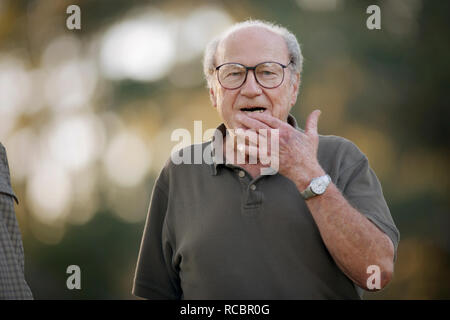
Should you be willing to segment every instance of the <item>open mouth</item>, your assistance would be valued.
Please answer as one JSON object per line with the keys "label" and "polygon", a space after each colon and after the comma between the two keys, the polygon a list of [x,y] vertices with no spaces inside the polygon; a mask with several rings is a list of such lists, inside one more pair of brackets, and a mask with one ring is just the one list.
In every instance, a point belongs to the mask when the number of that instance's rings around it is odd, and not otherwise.
{"label": "open mouth", "polygon": [[263,113],[266,109],[267,108],[256,106],[251,106],[249,107],[245,107],[240,109],[241,111],[246,112],[256,112]]}

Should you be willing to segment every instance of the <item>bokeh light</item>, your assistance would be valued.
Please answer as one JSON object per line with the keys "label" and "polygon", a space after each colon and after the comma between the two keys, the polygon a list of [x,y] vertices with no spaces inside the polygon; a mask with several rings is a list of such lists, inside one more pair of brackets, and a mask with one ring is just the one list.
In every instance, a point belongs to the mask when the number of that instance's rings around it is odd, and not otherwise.
{"label": "bokeh light", "polygon": [[61,166],[49,159],[42,158],[35,166],[34,170],[29,179],[27,186],[27,201],[31,207],[33,215],[43,223],[51,224],[64,218],[69,212],[71,201],[72,187],[69,175]]}
{"label": "bokeh light", "polygon": [[64,118],[56,118],[52,127],[48,133],[49,150],[51,154],[61,165],[70,170],[77,170],[85,167],[94,161],[100,154],[103,151],[105,138],[101,121],[97,119],[94,115],[88,114]]}
{"label": "bokeh light", "polygon": [[134,186],[141,182],[145,176],[151,164],[151,156],[150,151],[145,142],[138,136],[131,132],[125,131],[119,133],[113,137],[108,147],[103,159],[107,175],[112,181],[121,186],[130,187]]}
{"label": "bokeh light", "polygon": [[[82,30],[68,30],[65,24],[66,14],[64,2],[52,2],[0,0],[0,141],[7,150],[13,188],[19,199],[16,211],[24,241],[27,277],[37,298],[131,298],[131,284],[141,235],[154,182],[178,141],[170,140],[174,129],[185,128],[194,139],[193,121],[203,120],[203,131],[218,126],[221,120],[211,104],[202,74],[202,54],[207,42],[234,22],[250,18],[268,20],[286,26],[298,36],[305,59],[299,98],[292,111],[302,127],[308,114],[317,107],[322,110],[319,133],[343,136],[355,142],[367,156],[381,182],[385,196],[402,236],[393,283],[381,293],[367,294],[367,298],[450,298],[448,281],[450,254],[448,191],[450,187],[447,170],[449,160],[448,143],[447,63],[448,41],[442,30],[448,30],[449,3],[417,0],[394,0],[380,3],[382,30],[370,31],[365,27],[366,5],[342,0],[301,0],[274,3],[269,1],[186,2],[172,0],[151,4],[140,1],[81,2]],[[73,263],[82,265],[95,281],[86,280],[83,292],[68,291],[64,285],[65,267]]]}
{"label": "bokeh light", "polygon": [[222,8],[214,6],[202,6],[191,11],[186,17],[179,20],[177,43],[178,47],[177,54],[177,60],[184,62],[197,58],[204,50],[206,45],[212,38],[217,36],[233,23],[232,19]]}
{"label": "bokeh light", "polygon": [[25,65],[23,61],[13,56],[5,56],[0,53],[0,136],[2,136],[14,128],[17,118],[20,114],[21,110],[23,110],[30,94],[31,88],[31,80],[27,73]]}
{"label": "bokeh light", "polygon": [[111,27],[105,34],[102,40],[100,56],[102,69],[105,75],[112,79],[129,79],[145,81],[152,81],[157,80],[165,75],[170,69],[174,61],[175,47],[174,29],[169,18],[162,13],[152,9],[145,13],[121,22]]}
{"label": "bokeh light", "polygon": [[6,146],[13,146],[7,149],[10,169],[14,173],[13,176],[14,181],[21,182],[27,178],[31,171],[34,159],[29,154],[37,155],[39,151],[38,146],[39,140],[31,128],[24,128],[11,134],[5,142]]}

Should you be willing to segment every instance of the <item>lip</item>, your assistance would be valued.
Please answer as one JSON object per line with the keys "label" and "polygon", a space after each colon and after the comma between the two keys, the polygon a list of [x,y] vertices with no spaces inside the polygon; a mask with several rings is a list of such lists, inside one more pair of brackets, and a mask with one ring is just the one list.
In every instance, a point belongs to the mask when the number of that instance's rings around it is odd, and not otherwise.
{"label": "lip", "polygon": [[[264,113],[268,111],[269,110],[265,107],[256,105],[252,105],[250,106],[244,106],[240,108],[239,109],[240,112],[247,113]],[[253,111],[247,110],[243,110],[246,109],[255,109],[258,108],[259,110]]]}

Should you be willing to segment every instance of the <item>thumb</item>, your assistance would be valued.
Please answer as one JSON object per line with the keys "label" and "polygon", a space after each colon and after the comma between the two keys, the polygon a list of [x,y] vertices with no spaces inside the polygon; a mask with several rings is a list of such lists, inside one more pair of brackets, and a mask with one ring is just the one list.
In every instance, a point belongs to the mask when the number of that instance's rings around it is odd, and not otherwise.
{"label": "thumb", "polygon": [[305,128],[305,133],[308,134],[317,135],[318,133],[318,124],[319,116],[321,115],[321,111],[317,109],[316,108],[307,118]]}

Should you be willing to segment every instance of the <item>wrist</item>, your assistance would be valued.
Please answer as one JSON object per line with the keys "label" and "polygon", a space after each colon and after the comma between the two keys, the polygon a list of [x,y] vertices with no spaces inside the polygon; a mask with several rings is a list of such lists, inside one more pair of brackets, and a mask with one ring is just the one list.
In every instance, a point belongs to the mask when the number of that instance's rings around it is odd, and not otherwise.
{"label": "wrist", "polygon": [[306,171],[301,171],[297,170],[297,174],[295,179],[294,181],[298,188],[300,192],[303,192],[309,185],[313,179],[322,176],[326,175],[326,172],[321,168],[322,167],[318,164]]}

